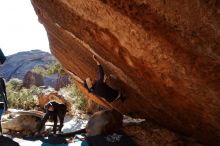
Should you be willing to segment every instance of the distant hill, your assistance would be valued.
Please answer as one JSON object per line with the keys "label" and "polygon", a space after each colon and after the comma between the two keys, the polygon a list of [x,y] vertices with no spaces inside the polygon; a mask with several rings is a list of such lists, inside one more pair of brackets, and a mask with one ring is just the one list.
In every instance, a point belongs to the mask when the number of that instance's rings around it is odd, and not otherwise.
{"label": "distant hill", "polygon": [[8,56],[7,55],[7,59],[3,65],[0,65],[0,75],[4,77],[7,81],[11,79],[12,78],[17,78],[23,80],[24,77],[27,72],[31,70],[37,65],[42,67],[47,68],[48,64],[56,62],[56,60],[50,53],[41,51],[39,50],[34,50],[30,51],[21,52]]}
{"label": "distant hill", "polygon": [[58,89],[64,86],[69,83],[68,78],[65,74],[65,76],[61,76],[57,73],[50,76],[47,76],[41,77],[41,81],[39,81],[39,76],[34,73],[31,73],[32,69],[37,66],[47,69],[49,65],[57,63],[57,61],[50,53],[41,51],[39,50],[33,50],[31,51],[20,52],[6,57],[7,58],[4,64],[0,66],[0,76],[4,77],[5,78],[7,82],[8,81],[13,78],[17,78],[23,80],[23,83],[24,81],[26,87],[30,87],[31,85],[44,86],[50,86],[55,88]]}

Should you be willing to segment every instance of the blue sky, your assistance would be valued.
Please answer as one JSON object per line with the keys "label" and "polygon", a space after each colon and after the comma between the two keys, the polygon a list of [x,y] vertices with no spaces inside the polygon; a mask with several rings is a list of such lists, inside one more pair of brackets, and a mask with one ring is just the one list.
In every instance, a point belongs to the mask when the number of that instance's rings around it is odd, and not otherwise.
{"label": "blue sky", "polygon": [[31,4],[30,0],[0,0],[0,47],[3,51],[5,55],[9,55],[22,51],[27,51],[29,50],[38,49],[49,52],[49,45],[45,29],[44,29],[43,25],[38,22],[38,19]]}

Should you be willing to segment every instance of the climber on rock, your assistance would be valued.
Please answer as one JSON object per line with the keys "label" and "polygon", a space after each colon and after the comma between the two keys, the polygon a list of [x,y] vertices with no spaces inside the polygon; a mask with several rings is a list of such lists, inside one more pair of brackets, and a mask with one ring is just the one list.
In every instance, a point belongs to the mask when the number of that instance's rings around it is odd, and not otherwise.
{"label": "climber on rock", "polygon": [[[2,135],[1,119],[1,117],[5,110],[6,112],[8,108],[7,103],[7,99],[6,88],[4,80],[1,76],[0,78],[0,135]],[[3,53],[1,49],[0,50],[0,64],[3,64],[5,62],[6,58]]]}
{"label": "climber on rock", "polygon": [[60,122],[59,129],[60,134],[63,126],[64,121],[64,117],[65,117],[67,110],[67,106],[64,104],[58,103],[55,101],[50,101],[44,106],[46,113],[41,122],[38,128],[38,131],[36,135],[38,135],[40,132],[42,128],[45,124],[47,120],[51,117],[52,118],[54,123],[53,128],[53,133],[56,134],[57,128],[57,119],[58,117]]}
{"label": "climber on rock", "polygon": [[120,99],[123,103],[125,99],[122,95],[121,92],[116,90],[112,88],[108,85],[106,84],[105,79],[104,72],[102,67],[100,63],[97,59],[95,55],[93,55],[93,58],[96,63],[98,66],[98,80],[94,82],[89,78],[86,78],[85,82],[84,80],[84,85],[88,90],[90,92],[95,95],[103,98],[110,103],[115,101],[119,99]]}

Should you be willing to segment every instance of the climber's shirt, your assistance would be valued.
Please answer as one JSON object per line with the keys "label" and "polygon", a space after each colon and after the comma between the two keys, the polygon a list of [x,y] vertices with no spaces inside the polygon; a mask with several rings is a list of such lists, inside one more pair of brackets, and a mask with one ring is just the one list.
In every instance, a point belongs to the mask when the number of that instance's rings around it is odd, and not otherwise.
{"label": "climber's shirt", "polygon": [[116,90],[115,90],[109,86],[104,82],[104,73],[103,69],[101,65],[98,65],[98,79],[95,83],[92,88],[88,89],[89,91],[90,92],[97,96],[102,97],[109,102],[113,102],[118,96],[119,95],[120,95],[118,91]]}

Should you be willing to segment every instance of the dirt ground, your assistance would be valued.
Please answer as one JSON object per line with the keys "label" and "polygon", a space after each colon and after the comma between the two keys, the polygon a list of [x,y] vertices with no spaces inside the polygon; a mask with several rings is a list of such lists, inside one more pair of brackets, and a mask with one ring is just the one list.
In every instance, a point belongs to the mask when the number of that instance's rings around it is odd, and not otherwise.
{"label": "dirt ground", "polygon": [[[193,139],[186,137],[168,130],[150,122],[142,119],[133,119],[126,116],[124,118],[124,131],[140,146],[148,146],[146,145],[153,146],[203,146]],[[63,132],[69,132],[77,130],[84,128],[86,124],[89,117],[88,115],[81,114],[77,114],[73,117],[69,116],[65,118],[65,123],[63,128]],[[43,142],[39,140],[33,141],[24,140],[20,138],[15,138],[13,139],[21,145],[19,146],[31,146],[29,145],[43,146],[44,144]],[[71,143],[73,144],[68,144],[68,146],[74,146],[81,145],[78,143]],[[46,125],[52,125],[54,123],[48,122],[47,121]],[[51,126],[47,126],[47,130],[52,128]],[[58,145],[61,146],[65,146],[63,145]]]}

